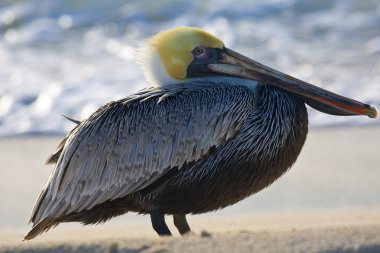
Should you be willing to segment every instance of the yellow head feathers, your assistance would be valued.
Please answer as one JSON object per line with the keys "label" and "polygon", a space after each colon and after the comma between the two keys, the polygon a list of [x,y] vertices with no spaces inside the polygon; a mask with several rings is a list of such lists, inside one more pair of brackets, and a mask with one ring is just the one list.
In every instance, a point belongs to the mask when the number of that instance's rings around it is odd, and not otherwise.
{"label": "yellow head feathers", "polygon": [[[187,73],[187,69],[193,59],[192,51],[195,47],[200,46],[215,48],[223,48],[224,46],[223,42],[215,36],[199,28],[183,27],[163,31],[155,35],[148,41],[146,46],[150,49],[149,52],[145,52],[145,54],[158,54],[159,60],[151,58],[154,56],[149,56],[149,62],[144,62],[145,73],[150,82],[153,79],[156,84],[165,85],[170,84],[168,79],[172,79],[171,83],[185,79]],[[157,68],[165,71],[167,73],[157,73]],[[161,78],[164,74],[169,75],[165,78]],[[159,66],[156,65],[162,65],[163,69]],[[162,81],[166,81],[166,83],[162,83]]]}

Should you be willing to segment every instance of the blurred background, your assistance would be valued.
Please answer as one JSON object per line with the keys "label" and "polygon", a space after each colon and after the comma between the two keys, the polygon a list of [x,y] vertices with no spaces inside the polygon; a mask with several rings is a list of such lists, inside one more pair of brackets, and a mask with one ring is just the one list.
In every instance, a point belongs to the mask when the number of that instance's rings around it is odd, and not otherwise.
{"label": "blurred background", "polygon": [[[215,34],[223,40],[228,47],[274,68],[340,94],[380,107],[380,0],[269,0],[265,1],[239,0],[153,1],[95,0],[0,0],[0,138],[0,204],[0,228],[21,228],[26,231],[27,220],[36,198],[53,167],[43,167],[42,163],[59,142],[60,137],[74,126],[60,114],[81,120],[107,102],[125,97],[133,92],[148,86],[136,62],[136,50],[140,43],[159,31],[180,26],[197,26]],[[271,187],[249,199],[217,213],[218,215],[296,210],[316,210],[320,208],[379,207],[379,157],[374,150],[380,150],[373,136],[378,136],[379,122],[362,117],[334,117],[309,109],[311,128],[330,127],[328,131],[339,142],[329,142],[329,136],[325,132],[311,131],[304,149],[294,168]],[[360,125],[376,125],[372,131],[352,130],[341,131],[341,126],[355,126]],[[110,226],[123,220],[130,222],[138,217],[130,214],[116,219],[105,226]],[[147,225],[147,231],[151,231],[148,217],[140,217]],[[208,218],[217,215],[213,213],[207,216],[195,216]],[[355,146],[359,151],[349,149]]]}
{"label": "blurred background", "polygon": [[[333,91],[380,107],[380,2],[376,0],[284,0],[254,1],[250,0],[170,1],[81,0],[0,0],[0,136],[27,134],[63,134],[73,126],[61,114],[82,120],[104,103],[127,96],[133,92],[148,86],[135,60],[135,53],[139,43],[159,31],[178,26],[195,26],[203,28],[219,36],[227,46],[267,65]],[[376,121],[363,121],[356,117],[335,117],[310,110],[311,126],[377,124]]]}

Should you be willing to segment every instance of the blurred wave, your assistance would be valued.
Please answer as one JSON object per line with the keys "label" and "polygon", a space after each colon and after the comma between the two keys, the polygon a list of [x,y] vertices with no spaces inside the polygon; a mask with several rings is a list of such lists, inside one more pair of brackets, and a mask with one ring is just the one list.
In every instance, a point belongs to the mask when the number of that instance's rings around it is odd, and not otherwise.
{"label": "blurred wave", "polygon": [[[65,133],[73,125],[62,117],[61,113],[77,119],[84,119],[104,103],[124,97],[131,93],[147,86],[135,59],[135,53],[138,42],[161,30],[178,26],[196,26],[201,27],[221,37],[229,47],[272,67],[343,95],[380,107],[380,2],[376,0],[339,0],[335,1],[321,0],[303,0],[235,1],[231,0],[191,1],[136,1],[114,0],[110,1],[92,0],[79,1],[69,0],[1,0],[0,8],[0,136],[19,134],[50,133]],[[377,122],[361,117],[334,117],[310,109],[311,126],[373,124]]]}

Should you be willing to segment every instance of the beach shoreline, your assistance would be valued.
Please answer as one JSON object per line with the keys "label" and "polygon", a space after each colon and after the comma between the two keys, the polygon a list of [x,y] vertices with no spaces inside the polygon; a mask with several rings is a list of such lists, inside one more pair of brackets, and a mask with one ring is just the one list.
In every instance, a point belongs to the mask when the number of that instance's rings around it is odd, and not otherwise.
{"label": "beach shoreline", "polygon": [[31,241],[20,242],[20,233],[7,234],[0,233],[0,252],[241,252],[350,252],[380,252],[380,209],[371,209],[357,211],[304,213],[247,216],[209,219],[197,219],[192,223],[194,230],[192,234],[182,237],[176,234],[171,238],[160,238],[150,230],[149,224],[116,226],[112,228],[99,226],[73,227],[49,232]]}

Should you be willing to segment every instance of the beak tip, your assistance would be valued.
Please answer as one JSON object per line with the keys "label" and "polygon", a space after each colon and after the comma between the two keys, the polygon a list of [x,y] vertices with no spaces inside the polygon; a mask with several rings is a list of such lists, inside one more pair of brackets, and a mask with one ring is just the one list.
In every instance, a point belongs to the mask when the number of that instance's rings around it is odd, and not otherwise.
{"label": "beak tip", "polygon": [[375,119],[377,118],[377,113],[378,115],[376,108],[372,106],[371,105],[369,111],[368,115],[369,117]]}

